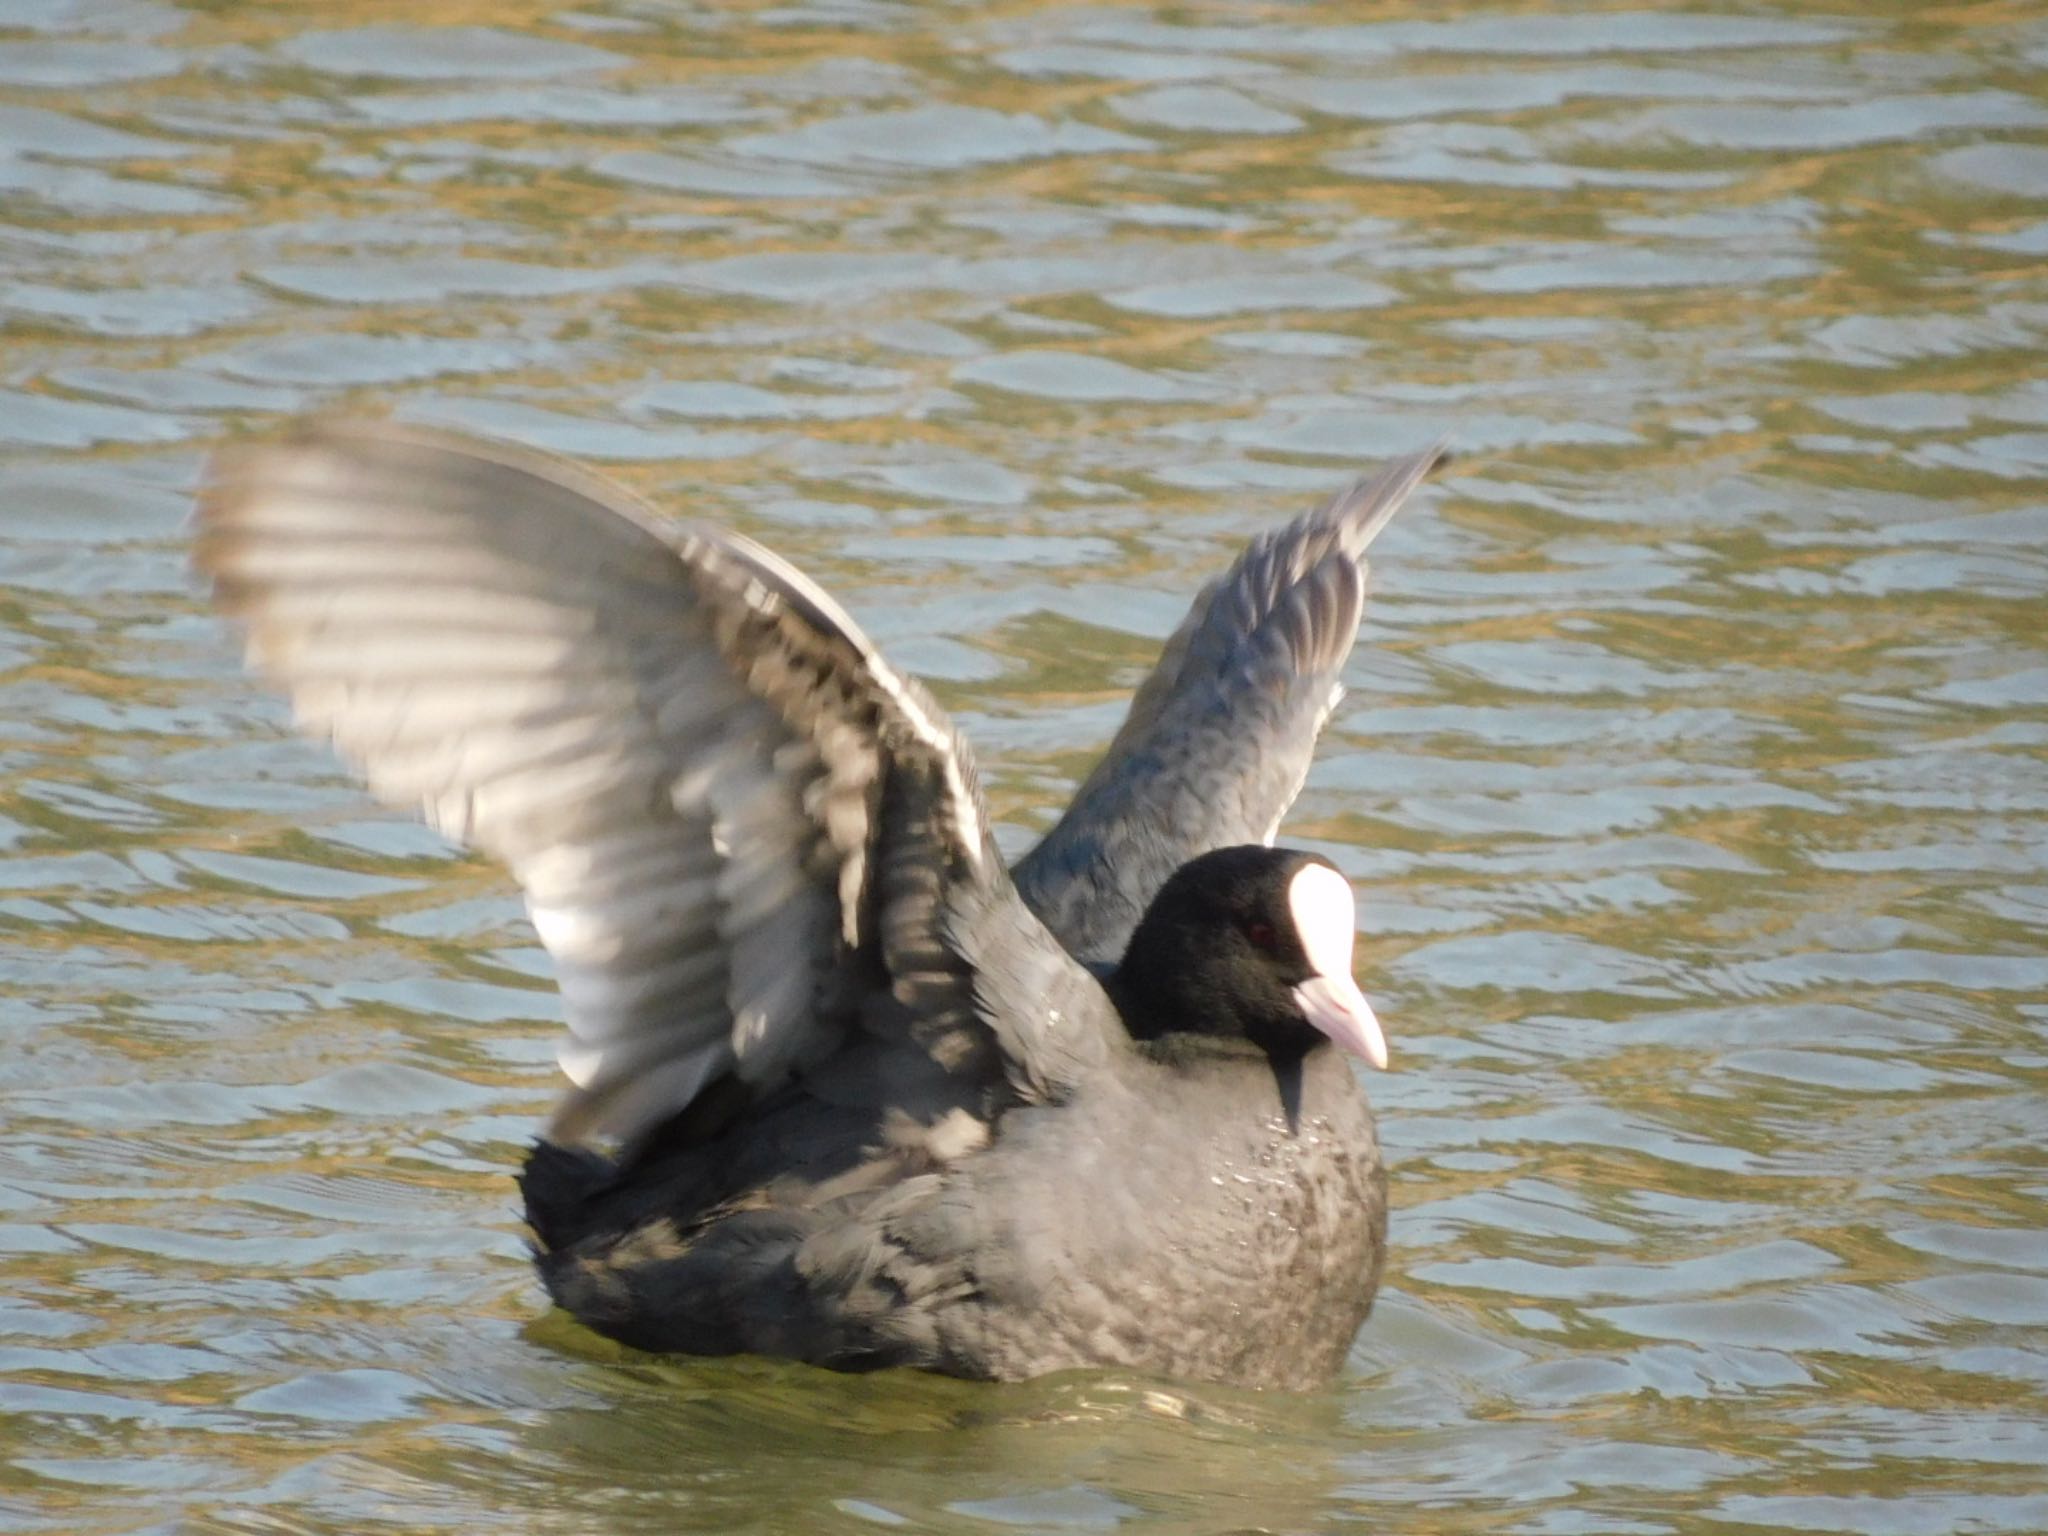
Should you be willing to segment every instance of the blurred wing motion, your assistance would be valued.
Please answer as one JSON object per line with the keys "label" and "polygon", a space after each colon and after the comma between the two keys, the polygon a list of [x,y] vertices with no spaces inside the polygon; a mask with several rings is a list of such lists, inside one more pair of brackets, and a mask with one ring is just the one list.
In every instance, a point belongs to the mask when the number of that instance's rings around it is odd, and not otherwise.
{"label": "blurred wing motion", "polygon": [[[504,446],[393,425],[314,424],[283,441],[223,451],[201,496],[197,558],[223,610],[248,624],[252,663],[287,688],[302,726],[334,742],[387,803],[420,808],[434,828],[503,859],[524,890],[534,925],[555,964],[570,1027],[559,1060],[572,1085],[549,1128],[553,1140],[637,1142],[724,1079],[756,1098],[852,1041],[916,1057],[923,1069],[1040,1096],[1057,1092],[1083,1042],[1046,1035],[1046,995],[1092,985],[1020,904],[996,856],[969,751],[922,687],[894,671],[831,598],[787,563],[743,537],[699,525],[666,539],[629,494],[563,462]],[[1000,973],[971,958],[996,930],[1013,930]]]}
{"label": "blurred wing motion", "polygon": [[1313,513],[1258,536],[1227,572],[1202,590],[1131,703],[1126,719],[1063,817],[1014,870],[1018,890],[1059,941],[1085,961],[1114,964],[1154,893],[1181,863],[1213,848],[1271,840],[1306,777],[1317,736],[1343,693],[1337,679],[1353,645],[1364,605],[1367,548],[1409,495],[1448,456],[1442,445],[1392,462]]}

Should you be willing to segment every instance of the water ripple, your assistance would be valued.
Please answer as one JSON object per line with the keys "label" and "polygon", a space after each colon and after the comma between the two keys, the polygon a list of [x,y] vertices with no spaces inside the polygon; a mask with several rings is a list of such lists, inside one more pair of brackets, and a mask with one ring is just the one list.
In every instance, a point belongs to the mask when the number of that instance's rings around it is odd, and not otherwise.
{"label": "water ripple", "polygon": [[[0,448],[12,494],[0,539],[0,1266],[0,1522],[26,1530],[969,1530],[2038,1531],[2048,1410],[2043,921],[2048,921],[2048,434],[2044,43],[2027,7],[1701,10],[924,8],[867,0],[714,9],[615,4],[376,18],[128,0],[19,0],[0,39]],[[491,869],[373,807],[249,685],[186,575],[181,530],[203,451],[224,436],[328,407],[466,425],[601,462],[677,516],[727,520],[819,573],[973,733],[1006,850],[1020,851],[1070,793],[1189,594],[1263,521],[1448,432],[1461,458],[1379,544],[1364,641],[1288,836],[1333,857],[1363,887],[1361,961],[1400,1069],[1373,1081],[1395,1184],[1388,1285],[1338,1389],[1288,1400],[1089,1374],[1017,1388],[627,1356],[547,1313],[529,1276],[508,1175],[550,1094],[558,1002],[517,898]]]}

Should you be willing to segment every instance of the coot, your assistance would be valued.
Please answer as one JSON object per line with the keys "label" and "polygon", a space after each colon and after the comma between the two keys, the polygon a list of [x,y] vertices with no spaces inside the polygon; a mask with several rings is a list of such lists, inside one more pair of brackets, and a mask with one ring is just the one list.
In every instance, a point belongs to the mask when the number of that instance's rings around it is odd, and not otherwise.
{"label": "coot", "polygon": [[564,462],[504,445],[396,425],[310,423],[282,440],[220,453],[202,491],[196,559],[223,610],[248,625],[251,662],[289,690],[299,721],[360,767],[374,793],[507,863],[555,966],[569,1025],[558,1056],[569,1086],[520,1176],[542,1279],[557,1302],[602,1334],[652,1350],[783,1355],[847,1370],[899,1365],[1001,1380],[1094,1365],[1277,1388],[1321,1384],[1339,1370],[1379,1282],[1386,1218],[1384,1167],[1351,1057],[1386,1064],[1381,1029],[1352,978],[1353,895],[1327,859],[1270,845],[1331,709],[1364,603],[1365,547],[1442,455],[1437,449],[1397,461],[1295,522],[1263,534],[1200,595],[1065,816],[1014,870],[1004,868],[967,745],[922,685],[894,669],[828,594],[770,551],[728,529],[666,523],[624,490]]}

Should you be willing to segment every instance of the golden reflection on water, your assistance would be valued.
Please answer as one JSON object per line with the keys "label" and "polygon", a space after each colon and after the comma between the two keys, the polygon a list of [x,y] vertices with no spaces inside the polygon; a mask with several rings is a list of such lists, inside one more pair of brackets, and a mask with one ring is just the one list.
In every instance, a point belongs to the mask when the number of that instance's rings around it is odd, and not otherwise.
{"label": "golden reflection on water", "polygon": [[[2037,7],[1548,8],[763,5],[199,5],[121,0],[0,15],[0,448],[13,496],[0,524],[0,1523],[24,1530],[708,1529],[1652,1531],[2048,1529],[2043,1146],[2048,664],[2044,656],[2048,167]],[[553,992],[502,878],[374,809],[248,685],[183,573],[180,521],[207,445],[305,409],[400,410],[589,457],[675,513],[730,519],[820,574],[971,728],[1012,849],[1062,804],[1187,595],[1255,527],[1385,455],[1453,434],[1455,471],[1385,537],[1363,647],[1290,835],[1329,850],[1366,889],[1361,960],[1401,1068],[1373,1083],[1398,1181],[1389,1285],[1336,1392],[1285,1401],[1084,1376],[1016,1388],[625,1357],[539,1309],[507,1177],[549,1093]]]}

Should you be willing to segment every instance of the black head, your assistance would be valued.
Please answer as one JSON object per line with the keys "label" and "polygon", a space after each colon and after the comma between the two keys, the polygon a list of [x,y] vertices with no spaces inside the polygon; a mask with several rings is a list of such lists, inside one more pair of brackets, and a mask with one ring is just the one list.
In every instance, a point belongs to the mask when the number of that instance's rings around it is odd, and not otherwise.
{"label": "black head", "polygon": [[1147,1040],[1176,1033],[1243,1038],[1275,1054],[1298,1054],[1328,1039],[1384,1068],[1387,1050],[1379,1026],[1350,973],[1355,908],[1349,885],[1327,858],[1295,850],[1239,845],[1203,855],[1180,867],[1153,898],[1111,982],[1111,992],[1133,1037]]}

